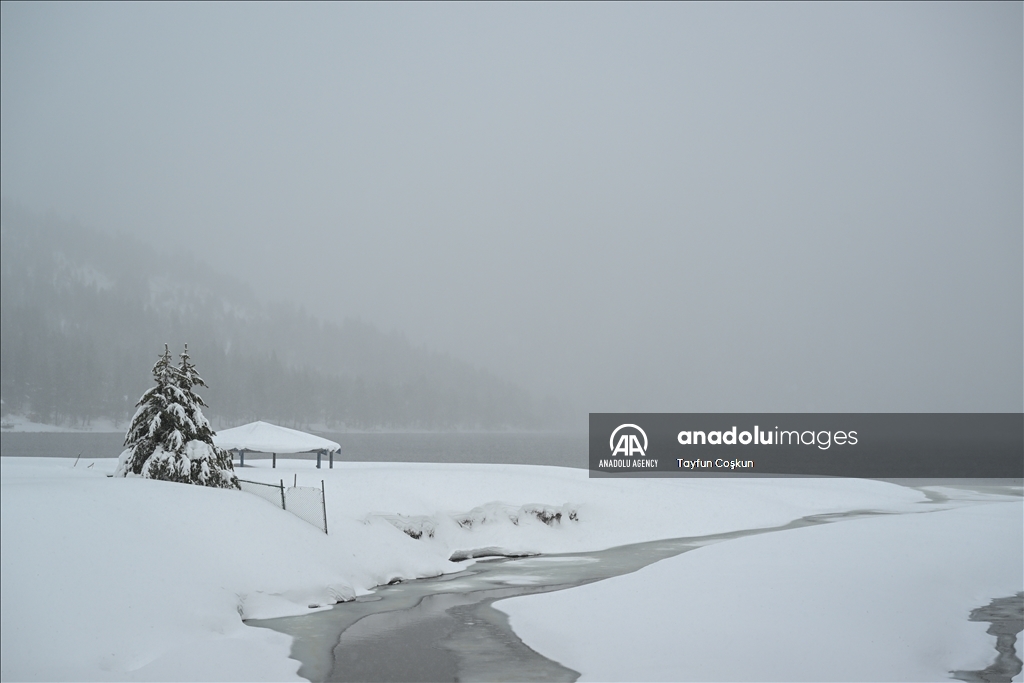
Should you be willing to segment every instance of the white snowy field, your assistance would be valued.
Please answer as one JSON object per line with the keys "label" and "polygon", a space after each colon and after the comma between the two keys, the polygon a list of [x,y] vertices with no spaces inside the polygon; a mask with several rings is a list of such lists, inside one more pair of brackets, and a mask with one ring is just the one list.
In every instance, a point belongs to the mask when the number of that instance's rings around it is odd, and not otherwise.
{"label": "white snowy field", "polygon": [[[779,525],[808,514],[856,509],[913,510],[925,499],[918,492],[891,484],[860,480],[591,480],[584,470],[532,466],[336,463],[335,469],[316,470],[311,462],[281,461],[274,471],[265,460],[241,471],[242,478],[311,486],[325,480],[329,535],[266,501],[246,493],[132,478],[107,478],[116,461],[45,458],[0,458],[0,537],[2,636],[0,676],[4,680],[297,680],[298,662],[289,659],[290,637],[243,624],[243,618],[305,613],[368,591],[395,578],[425,577],[464,568],[448,560],[453,552],[493,546],[511,552],[562,552],[600,549],[626,543]],[[595,624],[622,623],[656,607],[608,606]],[[651,631],[632,627],[605,630],[606,643],[638,642]],[[715,571],[730,577],[744,570],[725,555]],[[740,620],[731,636],[736,647],[745,647],[747,626]],[[798,548],[809,565],[823,559],[817,551]],[[517,615],[514,622],[532,645],[531,627]],[[720,553],[734,541],[683,556]],[[637,606],[650,599],[643,585],[635,585]],[[871,532],[849,542],[870,549]],[[593,586],[537,598],[557,600]],[[562,512],[560,521],[541,522],[544,513]],[[396,528],[396,524],[422,535],[418,541]],[[626,672],[628,681],[649,677]],[[659,600],[671,606],[675,593]]]}
{"label": "white snowy field", "polygon": [[515,598],[496,603],[525,643],[542,654],[582,673],[581,681],[948,681],[952,670],[981,670],[995,661],[995,637],[987,634],[988,623],[967,621],[970,610],[1024,590],[1024,504],[1018,500],[924,513],[869,518],[748,537],[712,545],[651,565],[635,573],[556,593]]}

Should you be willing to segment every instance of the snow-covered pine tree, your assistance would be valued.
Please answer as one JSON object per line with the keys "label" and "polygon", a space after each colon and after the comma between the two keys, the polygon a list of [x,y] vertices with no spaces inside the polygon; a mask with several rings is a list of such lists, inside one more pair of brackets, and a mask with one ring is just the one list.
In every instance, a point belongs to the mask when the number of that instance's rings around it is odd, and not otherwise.
{"label": "snow-covered pine tree", "polygon": [[155,386],[146,391],[136,405],[137,410],[129,426],[124,443],[125,449],[122,453],[115,473],[117,476],[140,475],[143,467],[158,445],[166,440],[169,425],[164,419],[169,403],[169,389],[175,385],[177,373],[171,362],[171,355],[165,343],[165,351],[158,359],[152,370]]}
{"label": "snow-covered pine tree", "polygon": [[230,454],[213,443],[214,432],[201,409],[208,406],[195,391],[196,386],[204,387],[208,386],[199,374],[195,366],[190,360],[186,343],[178,369],[178,385],[183,394],[186,413],[187,439],[186,448],[191,465],[192,482],[204,485],[231,488],[239,488],[237,478],[234,473]]}
{"label": "snow-covered pine tree", "polygon": [[186,396],[186,402],[191,410],[189,417],[195,427],[195,431],[191,438],[210,442],[214,433],[201,410],[202,407],[208,407],[204,400],[193,389],[198,386],[206,388],[208,386],[199,374],[194,364],[192,364],[188,352],[187,344],[185,344],[184,350],[180,357],[180,363],[178,369],[178,376],[179,386]]}
{"label": "snow-covered pine tree", "polygon": [[165,344],[165,351],[154,366],[153,373],[156,385],[147,391],[140,400],[125,439],[126,450],[122,453],[116,472],[119,476],[133,475],[163,480],[226,488],[239,488],[228,453],[214,445],[212,438],[214,434],[201,409],[205,404],[192,388],[206,385],[189,359],[186,346],[179,368],[171,366],[171,356]]}

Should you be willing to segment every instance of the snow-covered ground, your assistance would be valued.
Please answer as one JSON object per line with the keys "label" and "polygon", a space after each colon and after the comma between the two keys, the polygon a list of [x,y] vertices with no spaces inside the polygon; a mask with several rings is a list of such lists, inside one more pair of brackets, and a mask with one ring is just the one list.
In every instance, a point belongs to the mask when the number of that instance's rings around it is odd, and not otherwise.
{"label": "snow-covered ground", "polygon": [[[289,660],[290,638],[276,632],[246,626],[241,619],[310,612],[398,578],[431,576],[465,567],[449,561],[451,554],[490,546],[512,552],[559,552],[591,550],[642,541],[779,525],[807,514],[855,509],[910,510],[920,508],[925,497],[913,490],[880,482],[836,479],[734,480],[589,479],[584,470],[532,466],[336,463],[335,469],[316,470],[311,462],[286,461],[274,471],[265,460],[239,472],[245,479],[314,486],[325,480],[329,535],[258,497],[239,492],[140,479],[107,478],[116,461],[45,458],[1,458],[0,463],[0,553],[2,589],[2,679],[11,680],[296,680],[297,661]],[[712,558],[705,569],[730,586],[754,556],[792,554],[839,577],[840,546],[863,547],[868,569],[891,549],[894,532],[865,530],[858,536],[838,537],[824,554],[806,544],[770,546],[778,534],[715,545],[649,568],[647,572],[703,555]],[[637,607],[608,607],[588,627],[599,628],[606,646],[639,647],[658,630],[630,622],[645,610],[674,604],[674,591],[657,598],[644,585],[604,583],[540,597],[512,621],[537,650],[527,613],[548,598],[556,611],[565,596],[608,584],[635,595]],[[956,605],[980,606],[989,580],[968,580]],[[749,625],[740,617],[730,635],[734,647],[747,648]],[[973,577],[977,558],[936,556],[934,560],[952,563]],[[759,588],[780,595],[800,592],[781,581]],[[980,524],[964,522],[964,535],[983,537]],[[654,676],[633,670],[621,675],[632,681]],[[824,527],[860,529],[868,520]],[[901,515],[908,520],[941,519],[936,515]],[[764,550],[744,550],[748,541],[764,542]],[[692,609],[684,600],[677,611]]]}
{"label": "snow-covered ground", "polygon": [[557,593],[515,598],[496,603],[525,643],[543,655],[582,673],[581,681],[948,681],[952,670],[981,670],[995,661],[995,637],[987,634],[988,623],[967,621],[972,609],[1024,590],[1024,506],[1019,500],[924,513],[869,518],[749,537],[709,546],[651,565],[635,573]]}

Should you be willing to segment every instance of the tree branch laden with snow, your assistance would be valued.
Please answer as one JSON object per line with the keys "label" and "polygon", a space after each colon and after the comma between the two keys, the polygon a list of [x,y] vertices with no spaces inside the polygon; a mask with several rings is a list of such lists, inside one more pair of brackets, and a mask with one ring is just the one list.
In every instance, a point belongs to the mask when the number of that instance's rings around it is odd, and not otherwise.
{"label": "tree branch laden with snow", "polygon": [[174,367],[169,349],[165,344],[165,350],[153,367],[154,386],[144,393],[137,405],[137,410],[129,427],[115,474],[122,477],[133,476],[224,488],[239,488],[229,453],[213,444],[214,431],[200,409],[207,405],[193,389],[197,386],[207,386],[191,362],[186,344],[179,367]]}

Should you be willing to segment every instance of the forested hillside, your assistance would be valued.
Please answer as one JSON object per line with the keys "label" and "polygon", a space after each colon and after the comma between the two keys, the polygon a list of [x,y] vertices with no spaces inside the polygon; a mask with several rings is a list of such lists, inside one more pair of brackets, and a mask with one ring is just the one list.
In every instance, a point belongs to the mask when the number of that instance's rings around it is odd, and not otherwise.
{"label": "forested hillside", "polygon": [[[166,342],[176,355],[188,342],[190,354],[210,387],[202,394],[210,406],[206,413],[222,424],[261,419],[297,425],[319,424],[334,428],[541,428],[552,425],[554,405],[538,406],[524,389],[446,355],[414,346],[398,333],[386,334],[366,323],[350,319],[339,325],[318,320],[295,305],[265,304],[226,269],[214,269],[195,257],[202,244],[179,244],[171,234],[159,247],[128,238],[116,237],[59,219],[33,215],[5,201],[0,218],[2,281],[0,288],[0,372],[4,414],[20,414],[51,424],[82,425],[98,418],[128,420],[140,395],[151,384],[150,369]],[[286,278],[287,273],[254,274]]]}

